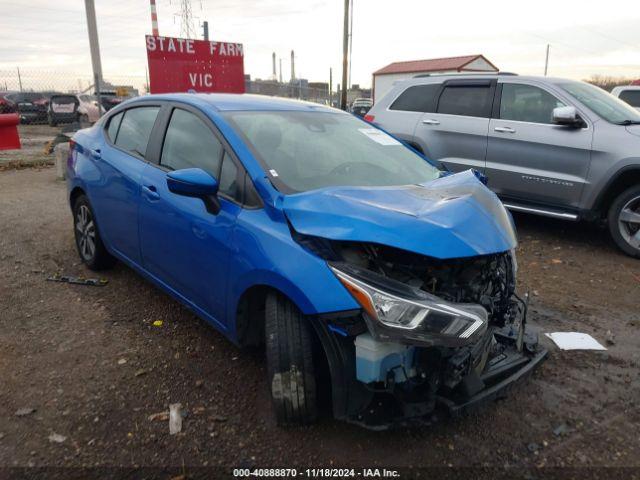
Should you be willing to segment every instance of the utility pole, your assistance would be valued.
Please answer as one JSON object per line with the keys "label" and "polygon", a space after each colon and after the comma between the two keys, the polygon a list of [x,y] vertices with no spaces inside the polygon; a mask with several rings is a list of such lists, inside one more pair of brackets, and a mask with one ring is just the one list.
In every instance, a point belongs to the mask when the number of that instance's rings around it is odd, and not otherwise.
{"label": "utility pole", "polygon": [[342,81],[342,85],[340,107],[341,109],[346,111],[347,107],[348,63],[348,50],[349,44],[348,40],[349,20],[349,8],[350,0],[344,0],[344,11],[343,34],[343,58]]}
{"label": "utility pole", "polygon": [[203,24],[203,37],[205,41],[208,41],[209,39],[209,28],[208,21],[204,21]]}
{"label": "utility pole", "polygon": [[[91,55],[94,80],[94,85],[97,97],[98,105],[102,105],[100,92],[102,83],[102,69],[98,36],[94,0],[85,0],[85,5]],[[102,110],[98,107],[98,114],[99,116]]]}
{"label": "utility pole", "polygon": [[547,44],[546,51],[545,65],[544,72],[544,76],[547,76],[548,70],[549,56],[550,50],[550,46],[551,45]]}

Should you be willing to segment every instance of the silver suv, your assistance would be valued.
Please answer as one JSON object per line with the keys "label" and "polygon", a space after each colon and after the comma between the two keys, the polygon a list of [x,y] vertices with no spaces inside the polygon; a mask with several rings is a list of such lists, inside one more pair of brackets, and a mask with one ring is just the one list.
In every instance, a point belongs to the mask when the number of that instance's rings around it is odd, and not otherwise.
{"label": "silver suv", "polygon": [[476,75],[447,75],[421,76],[395,84],[389,93],[376,103],[365,118],[402,140],[431,159],[440,163],[453,172],[474,168],[488,176],[488,186],[498,194],[509,209],[569,220],[606,220],[614,241],[627,254],[640,258],[640,112],[597,87],[579,81],[508,74]]}

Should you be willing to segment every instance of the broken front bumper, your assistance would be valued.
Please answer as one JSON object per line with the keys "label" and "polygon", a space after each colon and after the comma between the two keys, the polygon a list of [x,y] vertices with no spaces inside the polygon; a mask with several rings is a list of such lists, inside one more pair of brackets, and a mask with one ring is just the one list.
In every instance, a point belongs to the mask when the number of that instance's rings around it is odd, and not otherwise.
{"label": "broken front bumper", "polygon": [[[516,338],[499,332],[494,334],[494,338],[506,346],[505,350],[499,355],[490,360],[481,374],[472,374],[463,379],[462,392],[448,396],[442,395],[437,396],[438,404],[444,406],[450,415],[455,416],[470,412],[475,408],[489,401],[504,397],[511,386],[520,380],[528,376],[547,356],[547,350],[539,346],[536,337],[532,336],[524,342],[522,351],[518,351]],[[466,385],[469,381],[480,387],[473,391],[468,391]]]}
{"label": "broken front bumper", "polygon": [[389,376],[389,383],[365,384],[357,380],[355,352],[353,337],[336,334],[329,328],[330,322],[314,322],[327,356],[332,383],[333,411],[335,417],[370,429],[381,430],[393,427],[431,424],[441,417],[443,412],[451,416],[458,416],[471,411],[485,403],[505,396],[510,387],[530,374],[546,357],[548,351],[538,345],[537,336],[528,332],[518,342],[518,331],[512,327],[492,328],[481,340],[466,348],[443,352],[433,348],[420,349],[417,353],[414,367],[418,369],[418,375],[408,381],[395,383],[394,376]]}

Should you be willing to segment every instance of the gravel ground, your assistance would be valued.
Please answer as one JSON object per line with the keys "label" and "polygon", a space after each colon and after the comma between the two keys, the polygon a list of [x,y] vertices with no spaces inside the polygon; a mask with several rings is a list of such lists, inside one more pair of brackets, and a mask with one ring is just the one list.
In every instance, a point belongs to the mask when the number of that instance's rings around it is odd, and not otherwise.
{"label": "gravel ground", "polygon": [[[430,428],[375,433],[325,417],[315,426],[299,429],[279,429],[273,422],[261,352],[241,352],[209,326],[121,264],[103,275],[110,281],[106,287],[77,286],[44,281],[52,273],[94,276],[79,263],[73,241],[71,219],[62,182],[54,180],[54,169],[0,171],[0,467],[65,466],[174,467],[188,471],[200,466],[393,467],[489,467],[518,473],[522,467],[577,467],[580,479],[603,471],[584,467],[627,467],[622,471],[634,476],[640,472],[640,382],[638,377],[640,333],[640,263],[617,252],[604,232],[597,227],[518,215],[520,288],[531,292],[530,321],[543,332],[575,330],[591,334],[608,347],[608,352],[562,352],[543,339],[550,350],[549,359],[505,400],[490,405],[467,418],[444,421]],[[167,419],[149,420],[151,414],[165,412],[171,403],[181,403],[187,412],[180,435],[169,436]]]}

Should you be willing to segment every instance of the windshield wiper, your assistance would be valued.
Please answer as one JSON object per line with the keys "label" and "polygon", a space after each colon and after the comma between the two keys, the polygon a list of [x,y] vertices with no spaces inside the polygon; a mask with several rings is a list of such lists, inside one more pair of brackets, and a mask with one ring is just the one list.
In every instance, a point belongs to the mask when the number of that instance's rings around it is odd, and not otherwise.
{"label": "windshield wiper", "polygon": [[626,126],[629,125],[640,125],[640,120],[624,120],[620,122],[617,122],[617,124]]}

